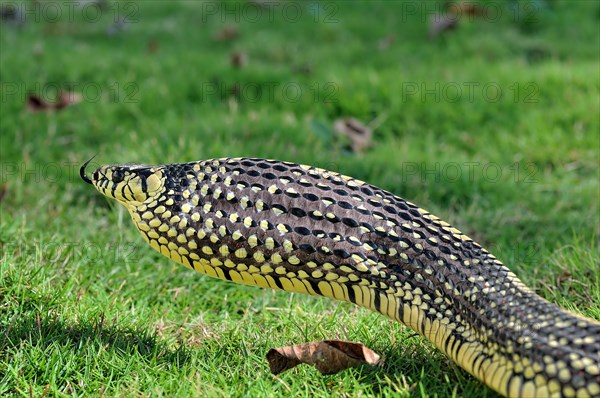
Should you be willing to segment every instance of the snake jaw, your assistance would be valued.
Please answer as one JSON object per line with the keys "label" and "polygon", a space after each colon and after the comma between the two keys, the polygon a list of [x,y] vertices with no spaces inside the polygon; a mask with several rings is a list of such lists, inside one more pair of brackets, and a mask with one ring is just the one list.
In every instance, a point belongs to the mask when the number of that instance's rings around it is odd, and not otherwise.
{"label": "snake jaw", "polygon": [[92,185],[101,193],[105,196],[116,200],[130,210],[134,209],[146,201],[155,197],[164,191],[164,186],[166,179],[165,170],[161,167],[155,167],[142,164],[136,164],[130,163],[118,165],[108,165],[102,166],[93,172],[91,178],[87,176],[85,171],[86,167],[93,158],[83,164],[80,170],[80,176],[86,182]]}
{"label": "snake jaw", "polygon": [[87,176],[85,171],[88,164],[94,159],[96,155],[95,155],[87,161],[81,166],[80,171],[80,177],[87,183],[91,185],[93,185],[93,181]]}

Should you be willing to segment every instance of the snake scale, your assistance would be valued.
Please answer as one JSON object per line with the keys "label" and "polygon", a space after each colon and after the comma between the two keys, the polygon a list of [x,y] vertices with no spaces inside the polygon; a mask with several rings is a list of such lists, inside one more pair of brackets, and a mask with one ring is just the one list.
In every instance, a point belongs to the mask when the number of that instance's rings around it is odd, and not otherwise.
{"label": "snake scale", "polygon": [[400,197],[362,181],[323,169],[286,162],[251,158],[222,158],[187,163],[153,166],[129,164],[101,166],[88,177],[85,171],[88,161],[81,167],[80,176],[105,196],[115,199],[127,208],[137,228],[148,243],[161,254],[198,272],[233,282],[348,301],[378,312],[411,328],[426,338],[464,369],[490,387],[506,397],[533,396],[600,397],[600,323],[568,312],[542,298],[529,289],[502,263],[470,238],[437,217]]}

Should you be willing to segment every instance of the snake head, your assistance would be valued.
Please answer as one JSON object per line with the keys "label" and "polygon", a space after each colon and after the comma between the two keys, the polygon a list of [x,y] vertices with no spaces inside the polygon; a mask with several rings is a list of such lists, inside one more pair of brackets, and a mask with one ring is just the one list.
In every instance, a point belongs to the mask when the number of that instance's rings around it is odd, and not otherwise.
{"label": "snake head", "polygon": [[134,206],[149,200],[159,195],[163,192],[166,178],[165,171],[162,167],[134,164],[112,165],[101,166],[94,171],[90,177],[87,176],[85,170],[91,159],[83,164],[80,170],[80,176],[86,182],[93,185],[99,192],[108,197],[115,199],[127,207]]}

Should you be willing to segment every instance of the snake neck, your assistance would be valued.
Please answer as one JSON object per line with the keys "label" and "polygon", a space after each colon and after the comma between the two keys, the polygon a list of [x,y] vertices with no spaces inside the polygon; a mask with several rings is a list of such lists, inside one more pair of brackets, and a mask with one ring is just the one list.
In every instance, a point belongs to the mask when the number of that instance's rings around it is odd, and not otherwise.
{"label": "snake neck", "polygon": [[164,255],[194,270],[222,279],[244,284],[321,296],[352,302],[404,323],[425,337],[470,373],[504,395],[589,395],[600,394],[600,327],[598,323],[571,315],[534,294],[502,263],[467,236],[430,213],[399,197],[361,181],[323,170],[295,164],[257,159],[217,159],[203,162],[163,166],[161,172],[165,180],[163,189],[144,202],[129,209],[136,226],[151,246]]}

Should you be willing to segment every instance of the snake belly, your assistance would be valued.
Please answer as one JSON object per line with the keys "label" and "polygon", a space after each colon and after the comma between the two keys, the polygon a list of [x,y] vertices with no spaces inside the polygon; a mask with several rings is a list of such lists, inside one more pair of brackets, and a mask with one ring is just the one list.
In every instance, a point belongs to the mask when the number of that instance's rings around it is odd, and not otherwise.
{"label": "snake belly", "polygon": [[403,323],[423,336],[465,370],[499,393],[513,397],[600,397],[600,323],[568,312],[542,298],[529,289],[495,257],[463,233],[425,210],[391,193],[359,180],[319,168],[280,161],[250,158],[223,158],[188,163],[153,166],[126,164],[99,167],[89,179],[82,166],[81,177],[103,194],[118,201],[127,208],[137,228],[148,243],[161,254],[194,270],[213,277],[242,284],[326,297],[351,302]]}

